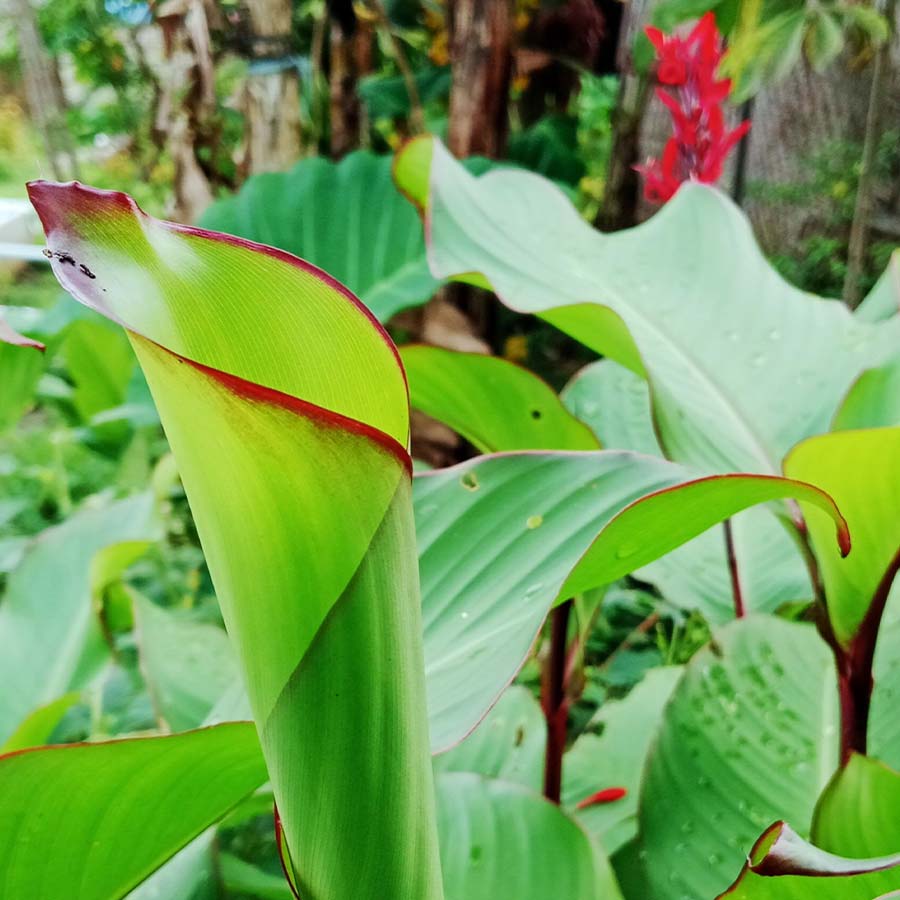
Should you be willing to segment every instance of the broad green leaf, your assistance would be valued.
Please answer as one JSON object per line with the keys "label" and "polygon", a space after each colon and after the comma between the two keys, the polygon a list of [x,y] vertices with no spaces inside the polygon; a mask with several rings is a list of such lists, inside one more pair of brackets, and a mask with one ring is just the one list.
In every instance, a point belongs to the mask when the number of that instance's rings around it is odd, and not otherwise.
{"label": "broad green leaf", "polygon": [[0,897],[51,900],[119,900],[262,783],[266,775],[254,730],[250,724],[229,724],[178,735],[36,749],[0,757]]}
{"label": "broad green leaf", "polygon": [[613,854],[637,834],[637,814],[641,776],[648,750],[660,724],[664,709],[683,671],[681,667],[661,667],[650,671],[624,699],[610,701],[601,706],[592,724],[602,725],[602,734],[587,733],[579,737],[564,757],[563,803],[572,808],[601,790],[613,787],[624,787],[628,792],[622,799],[590,806],[574,813],[589,833],[596,837],[607,853]]}
{"label": "broad green leaf", "polygon": [[574,116],[554,114],[542,115],[534,124],[509,136],[508,158],[531,171],[539,173],[566,186],[576,186],[586,173],[586,167],[578,146],[578,123]]}
{"label": "broad green leaf", "polygon": [[895,885],[900,883],[900,855],[869,859],[849,859],[828,853],[806,842],[783,822],[776,822],[765,831],[753,847],[737,881],[720,896],[719,900],[888,900],[888,897],[875,897],[883,890],[882,885],[887,881]]}
{"label": "broad green leaf", "polygon": [[96,413],[119,406],[124,402],[135,363],[134,355],[123,333],[104,320],[80,319],[69,325],[66,330],[62,349],[67,371],[74,382],[73,403],[80,418],[87,423]]}
{"label": "broad green leaf", "polygon": [[414,481],[422,592],[428,703],[432,752],[444,751],[468,734],[514,677],[530,649],[546,615],[554,603],[621,578],[751,504],[789,496],[805,496],[836,513],[822,493],[806,484],[764,476],[718,476],[698,479],[681,466],[655,458],[612,450],[589,453],[525,452],[482,457],[448,469],[418,475]]}
{"label": "broad green leaf", "polygon": [[883,366],[865,371],[854,384],[835,416],[834,430],[860,429],[900,425],[900,356]]}
{"label": "broad green leaf", "polygon": [[[783,78],[801,61],[806,27],[805,12],[794,4],[789,4],[787,8],[767,16],[755,27],[741,30],[731,45],[722,66],[722,74],[734,78],[735,84],[731,96],[732,102],[742,102],[755,94],[767,84],[775,83]],[[757,9],[761,9],[763,4],[755,4]]]}
{"label": "broad green leaf", "polygon": [[395,346],[361,302],[327,274],[282,251],[149,218],[124,194],[39,183],[29,187],[53,251],[64,252],[71,264],[54,257],[54,272],[76,298],[127,326],[175,457],[229,633],[235,644],[298,882],[309,897],[441,900],[441,891],[425,704],[420,616],[408,455],[408,398]]}
{"label": "broad green leaf", "polygon": [[789,818],[802,834],[808,834],[816,801],[838,764],[839,709],[834,666],[829,650],[811,625],[789,623],[772,617],[754,616],[730,624],[714,634],[714,642],[691,660],[668,705],[662,727],[649,755],[642,785],[639,818],[641,849],[654,900],[680,900],[684,897],[712,897],[725,889],[734,879],[756,834],[774,820]]}
{"label": "broad green leaf", "polygon": [[[858,632],[870,609],[879,618],[887,597],[887,593],[900,560],[900,480],[896,477],[900,467],[900,427],[838,432],[810,439],[797,447],[785,461],[785,471],[791,476],[820,486],[835,498],[848,522],[853,540],[853,552],[845,558],[834,552],[826,537],[827,520],[801,502],[808,521],[810,535],[824,582],[829,616],[838,641],[846,646]],[[869,627],[878,628],[877,617]]]}
{"label": "broad green leaf", "polygon": [[152,496],[144,494],[115,503],[81,510],[63,524],[44,531],[29,546],[22,560],[8,578],[6,593],[0,607],[0,741],[7,740],[22,720],[33,710],[71,691],[85,687],[109,656],[92,604],[92,569],[95,556],[109,546],[124,542],[145,547],[155,535]]}
{"label": "broad green leaf", "polygon": [[38,382],[45,369],[46,361],[42,353],[33,348],[18,346],[0,341],[0,383],[2,387],[0,394],[0,431],[14,425],[33,402]]}
{"label": "broad green leaf", "polygon": [[[882,856],[898,852],[900,845],[900,822],[896,813],[900,805],[900,773],[873,759],[857,754],[838,772],[819,800],[813,824],[812,837],[817,846],[838,855],[858,858]],[[885,872],[885,882],[879,889],[885,892],[900,888],[900,869],[889,876]]]}
{"label": "broad green leaf", "polygon": [[[402,75],[384,75],[379,74],[365,76],[359,80],[358,87],[359,97],[365,104],[371,119],[407,116],[410,111],[410,97],[406,81]],[[417,66],[414,77],[420,101],[424,104],[437,100],[446,100],[449,94],[451,79],[450,67],[426,64],[421,68]]]}
{"label": "broad green leaf", "polygon": [[300,160],[289,173],[264,173],[250,178],[238,193],[215,203],[202,215],[200,225],[281,248],[319,266],[353,290],[382,322],[403,308],[418,305],[430,299],[440,285],[429,272],[419,223],[391,181],[391,159],[359,150],[336,164],[319,157]]}
{"label": "broad green leaf", "polygon": [[806,25],[805,50],[807,57],[815,70],[822,73],[840,54],[844,47],[844,36],[841,24],[830,11],[820,8],[814,8],[810,15]]}
{"label": "broad green leaf", "polygon": [[496,900],[510,898],[517,900],[544,900],[550,896],[570,900],[620,900],[621,896],[607,862],[592,845],[588,837],[563,811],[522,786],[486,779],[475,774],[447,773],[437,777],[438,808],[442,866],[447,900]]}
{"label": "broad green leaf", "polygon": [[222,882],[227,890],[241,896],[248,896],[258,900],[294,900],[294,896],[283,874],[273,875],[230,854],[223,853],[218,856],[218,864]]}
{"label": "broad green leaf", "polygon": [[5,754],[31,747],[47,744],[53,732],[69,709],[79,701],[80,693],[71,692],[33,710],[19,725],[13,733],[0,748],[0,753]]}
{"label": "broad green leaf", "polygon": [[610,235],[594,232],[555,185],[533,174],[499,169],[474,178],[434,139],[415,140],[401,152],[396,169],[399,184],[421,204],[426,183],[429,260],[435,275],[489,284],[505,304],[518,311],[537,314],[590,347],[649,379],[660,440],[669,457],[715,471],[780,472],[782,456],[799,440],[827,429],[832,415],[856,375],[895,353],[900,340],[900,320],[873,324],[857,320],[842,305],[806,294],[783,280],[762,255],[745,216],[726,197],[710,187],[688,183],[648,223]]}
{"label": "broad green leaf", "polygon": [[567,411],[549,385],[529,371],[503,359],[472,353],[463,353],[422,345],[401,347],[400,353],[409,380],[411,406],[447,424],[482,452],[535,449],[590,450],[599,448],[599,443],[588,427]]}
{"label": "broad green leaf", "polygon": [[[606,447],[662,455],[651,418],[649,388],[643,379],[611,360],[607,359],[583,368],[561,395],[568,408],[591,427]],[[768,509],[746,510],[732,520],[732,533],[745,609],[757,612],[775,612],[782,604],[810,599],[813,595],[808,572],[792,536]],[[733,590],[723,529],[713,529],[636,572],[637,577],[658,587],[669,601],[685,609],[699,609],[711,624],[721,624],[734,618]]]}
{"label": "broad green leaf", "polygon": [[541,792],[546,738],[546,723],[539,704],[529,689],[515,684],[507,690],[483,721],[457,746],[433,759],[435,773],[467,772],[522,785],[537,792]]}
{"label": "broad green leaf", "polygon": [[196,727],[203,723],[221,697],[238,681],[237,665],[227,636],[223,630],[215,625],[189,621],[175,611],[163,609],[144,597],[134,595],[136,635],[142,670],[157,713],[173,731],[181,731]]}
{"label": "broad green leaf", "polygon": [[606,448],[628,450],[655,456],[665,456],[657,437],[651,415],[651,403],[649,389],[643,378],[611,359],[603,359],[580,370],[566,386],[560,396],[563,402],[573,415],[589,426]]}

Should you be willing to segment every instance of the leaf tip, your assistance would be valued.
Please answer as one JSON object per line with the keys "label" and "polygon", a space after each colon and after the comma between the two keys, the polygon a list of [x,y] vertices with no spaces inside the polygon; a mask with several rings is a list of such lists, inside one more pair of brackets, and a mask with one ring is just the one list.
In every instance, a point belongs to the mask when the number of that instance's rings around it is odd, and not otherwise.
{"label": "leaf tip", "polygon": [[46,345],[40,341],[33,339],[21,334],[14,329],[6,322],[0,319],[0,343],[5,343],[13,346],[25,348],[35,349],[43,353],[46,349]]}
{"label": "leaf tip", "polygon": [[35,180],[27,183],[26,188],[30,202],[37,213],[46,235],[67,227],[70,223],[72,213],[77,212],[92,215],[114,212],[133,214],[141,211],[128,195],[118,191],[103,190],[84,185],[77,181],[57,182],[42,180]]}
{"label": "leaf tip", "polygon": [[846,558],[849,554],[852,548],[852,544],[851,537],[848,525],[845,519],[841,517],[837,525],[837,539],[840,551],[841,557]]}

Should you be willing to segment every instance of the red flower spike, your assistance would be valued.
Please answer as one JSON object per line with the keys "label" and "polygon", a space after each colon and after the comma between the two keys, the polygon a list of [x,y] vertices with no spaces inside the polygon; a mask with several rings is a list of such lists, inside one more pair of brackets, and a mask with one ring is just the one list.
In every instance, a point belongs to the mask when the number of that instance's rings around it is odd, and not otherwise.
{"label": "red flower spike", "polygon": [[664,203],[674,195],[680,184],[687,180],[714,183],[719,180],[728,154],[750,128],[748,120],[727,132],[722,106],[731,92],[731,80],[717,78],[717,71],[724,53],[722,38],[711,12],[703,16],[686,37],[665,34],[657,28],[648,27],[644,30],[657,53],[657,79],[662,87],[656,89],[656,95],[669,111],[672,120],[673,136],[666,145],[662,159],[652,158],[636,169],[644,176],[644,194],[647,200],[659,204]]}
{"label": "red flower spike", "polygon": [[595,805],[604,804],[614,802],[623,798],[627,795],[627,790],[622,787],[611,787],[599,791],[581,801],[576,805],[576,809],[580,810]]}

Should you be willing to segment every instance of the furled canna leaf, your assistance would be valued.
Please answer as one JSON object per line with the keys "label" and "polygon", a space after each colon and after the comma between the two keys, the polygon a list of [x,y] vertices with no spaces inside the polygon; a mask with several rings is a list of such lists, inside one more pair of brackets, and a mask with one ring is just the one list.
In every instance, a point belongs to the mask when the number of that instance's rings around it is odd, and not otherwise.
{"label": "furled canna leaf", "polygon": [[872,859],[849,859],[828,853],[806,842],[783,822],[776,822],[765,831],[753,847],[745,865],[736,882],[719,896],[718,900],[874,900],[888,900],[876,897],[886,880],[897,886],[900,882],[900,854]]}
{"label": "furled canna leaf", "polygon": [[552,388],[531,372],[506,360],[481,354],[457,352],[423,345],[411,345],[399,349],[409,379],[411,406],[451,427],[483,453],[529,449],[594,450],[600,446],[591,430],[567,411]]}
{"label": "furled canna leaf", "polygon": [[236,646],[298,882],[309,899],[359,898],[439,900],[442,895],[425,711],[420,616],[407,444],[409,413],[404,375],[393,344],[371,314],[350,292],[318,269],[282,251],[149,218],[126,195],[70,185],[34,183],[29,192],[44,225],[56,277],[79,300],[125,326],[149,383],[181,474],[229,633]]}
{"label": "furled canna leaf", "polygon": [[429,259],[434,275],[489,285],[503,302],[518,311],[535,314],[650,381],[659,437],[669,457],[715,471],[779,472],[783,455],[799,440],[824,430],[855,376],[896,352],[900,337],[900,317],[872,324],[853,317],[845,307],[805,293],[785,282],[768,263],[755,242],[747,219],[724,195],[704,185],[688,184],[652,219],[636,228],[605,235],[592,230],[561,191],[540,176],[516,171],[492,171],[478,178],[469,174],[436,139],[422,137],[405,146],[394,169],[400,186],[425,209]]}
{"label": "furled canna leaf", "polygon": [[278,247],[313,262],[351,288],[382,322],[403,309],[427,302],[440,285],[428,270],[420,224],[391,181],[391,158],[358,150],[337,163],[321,158],[303,159],[286,173],[264,173],[251,177],[236,194],[213,203],[202,215],[199,225]]}
{"label": "furled canna leaf", "polygon": [[4,810],[0,820],[0,896],[7,898],[40,898],[44,900],[119,900],[264,781],[266,773],[253,728],[247,723],[233,723],[176,735],[34,749],[0,757],[0,794]]}

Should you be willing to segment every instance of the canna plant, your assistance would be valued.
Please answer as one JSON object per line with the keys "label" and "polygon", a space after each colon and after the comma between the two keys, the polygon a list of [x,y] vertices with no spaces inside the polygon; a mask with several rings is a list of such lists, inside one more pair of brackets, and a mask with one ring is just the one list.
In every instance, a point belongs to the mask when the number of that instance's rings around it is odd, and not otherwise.
{"label": "canna plant", "polygon": [[[782,535],[767,511],[737,517],[721,535],[708,534],[639,573],[687,606],[701,602],[713,621],[737,619],[714,633],[712,642],[692,660],[668,699],[656,706],[660,721],[640,778],[636,827],[627,841],[600,831],[628,896],[680,899],[699,896],[868,897],[900,887],[895,856],[900,840],[874,823],[891,814],[887,794],[866,822],[875,777],[890,785],[897,774],[872,760],[898,765],[889,707],[896,690],[894,624],[897,614],[888,602],[900,561],[900,524],[896,491],[898,423],[889,391],[900,345],[900,299],[886,277],[859,314],[792,288],[764,260],[741,213],[713,188],[686,183],[663,210],[639,228],[607,236],[595,234],[551,183],[509,170],[473,177],[431,137],[407,144],[394,167],[401,188],[425,216],[429,258],[435,275],[492,288],[501,302],[520,312],[534,313],[607,357],[578,375],[563,396],[570,410],[590,425],[605,445],[662,455],[710,474],[734,468],[786,474],[826,488],[847,518],[855,549],[845,560],[820,542],[823,522],[802,500]],[[475,430],[471,409],[428,390],[434,375],[421,361],[410,388],[414,403],[466,434]],[[749,614],[778,612],[787,600],[807,624]],[[801,837],[782,823],[765,832],[736,882],[742,860],[765,825],[787,818]],[[603,776],[602,735],[594,755],[597,788],[616,783]],[[851,809],[861,823],[859,840],[842,820]],[[578,741],[570,752],[573,770],[584,771]],[[605,829],[610,822],[587,809],[584,813]],[[469,368],[459,355],[443,368]],[[891,857],[874,864],[859,857]]]}
{"label": "canna plant", "polygon": [[[50,711],[18,709],[7,718],[18,737],[0,761],[0,889],[4,896],[68,897],[118,899],[202,846],[209,829],[269,781],[277,812],[280,846],[291,890],[305,899],[543,897],[555,885],[575,900],[618,896],[618,888],[601,846],[531,791],[494,778],[473,758],[430,765],[429,753],[446,754],[475,728],[521,668],[547,613],[627,575],[753,504],[775,503],[774,515],[792,522],[797,513],[781,502],[790,497],[830,519],[835,554],[846,554],[850,545],[845,522],[827,491],[774,472],[696,471],[676,462],[618,450],[596,450],[597,439],[521,369],[502,387],[527,398],[527,415],[492,436],[490,414],[471,432],[485,449],[512,448],[410,480],[407,387],[399,355],[379,323],[349,291],[320,270],[278,249],[149,218],[124,194],[37,181],[29,189],[46,231],[48,257],[62,286],[83,303],[124,327],[150,385],[187,493],[242,679],[217,698],[183,691],[152,641],[170,627],[144,600],[134,598],[145,663],[165,724],[185,731],[81,746],[29,749]],[[78,670],[42,692],[41,703],[79,687],[88,676]],[[545,421],[544,447],[565,435],[561,450],[523,451]],[[59,798],[75,792],[79,802],[59,811]],[[556,715],[553,736],[558,746],[566,716]],[[21,619],[1,623],[14,641]],[[493,820],[530,826],[491,828]],[[403,352],[414,372],[416,350]],[[828,543],[819,521],[814,540]],[[484,853],[492,865],[472,865]]]}

